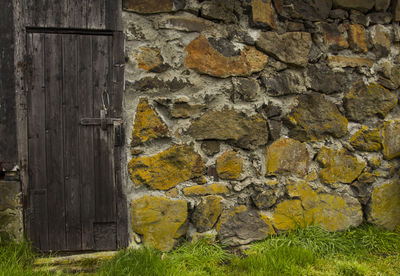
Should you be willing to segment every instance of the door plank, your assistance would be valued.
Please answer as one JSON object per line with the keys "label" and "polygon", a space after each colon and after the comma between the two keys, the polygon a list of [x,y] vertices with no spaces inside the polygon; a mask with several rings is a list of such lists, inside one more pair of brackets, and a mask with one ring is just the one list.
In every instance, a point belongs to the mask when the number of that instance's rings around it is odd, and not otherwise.
{"label": "door plank", "polygon": [[[29,162],[30,190],[43,190],[47,189],[46,158],[45,129],[45,122],[46,118],[45,109],[44,69],[43,65],[44,55],[44,37],[39,34],[28,34],[28,51],[32,59],[32,75],[29,98],[29,106],[28,111],[29,117],[28,130]],[[33,221],[31,230],[31,234],[34,244],[43,250],[48,250],[48,231],[47,204],[33,205],[38,202],[37,198],[32,198]]]}
{"label": "door plank", "polygon": [[105,27],[105,18],[106,8],[105,1],[109,1],[107,0],[87,0],[87,27],[90,29],[104,29]]}
{"label": "door plank", "polygon": [[79,116],[78,118],[79,107],[77,93],[78,58],[77,53],[77,35],[63,35],[63,58],[64,62],[63,91],[63,114],[64,136],[64,175],[65,187],[66,209],[66,228],[67,246],[68,250],[81,250],[81,223],[80,212],[81,194],[79,180],[80,180],[79,171],[79,151],[81,146],[79,144],[79,134],[78,130],[79,124]]}
{"label": "door plank", "polygon": [[57,251],[66,249],[65,220],[65,209],[63,163],[63,154],[64,150],[63,139],[62,96],[62,76],[63,72],[62,65],[62,39],[61,35],[53,34],[45,34],[45,71],[46,93],[46,148],[47,160],[46,169],[47,173],[48,205],[49,224],[51,231],[49,231],[49,248]]}

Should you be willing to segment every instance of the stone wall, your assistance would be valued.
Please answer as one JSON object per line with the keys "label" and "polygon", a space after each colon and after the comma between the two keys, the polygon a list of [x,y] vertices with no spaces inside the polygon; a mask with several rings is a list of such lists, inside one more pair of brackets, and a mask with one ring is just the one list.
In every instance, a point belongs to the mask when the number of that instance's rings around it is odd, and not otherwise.
{"label": "stone wall", "polygon": [[5,241],[10,240],[22,241],[23,235],[23,222],[21,200],[21,195],[20,182],[16,181],[6,181],[0,180],[0,244]]}
{"label": "stone wall", "polygon": [[204,235],[214,236],[220,241],[233,245],[239,245],[262,239],[271,234],[310,224],[320,225],[332,232],[359,225],[364,220],[394,230],[400,223],[400,182],[399,178],[400,134],[400,110],[398,105],[400,74],[400,1],[380,0],[234,0],[230,1],[172,0],[125,0],[123,17],[126,40],[126,69],[125,106],[128,136],[126,189],[130,203],[132,242],[143,242],[168,251],[182,238],[194,239]]}

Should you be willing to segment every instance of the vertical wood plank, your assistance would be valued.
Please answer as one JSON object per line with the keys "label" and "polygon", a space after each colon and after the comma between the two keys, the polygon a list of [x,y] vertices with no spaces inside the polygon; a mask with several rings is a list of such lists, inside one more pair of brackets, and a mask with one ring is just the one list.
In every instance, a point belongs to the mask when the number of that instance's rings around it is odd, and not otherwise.
{"label": "vertical wood plank", "polygon": [[[31,191],[40,190],[46,190],[47,186],[46,161],[45,127],[46,115],[45,104],[44,61],[44,36],[40,34],[30,34],[28,40],[28,47],[32,60],[32,76],[30,89],[28,115],[29,113],[28,133],[29,163],[30,187]],[[48,250],[48,231],[47,204],[41,204],[38,206],[33,205],[32,227],[31,232],[34,242],[41,250]]]}
{"label": "vertical wood plank", "polygon": [[87,27],[90,29],[104,29],[105,27],[105,20],[106,8],[105,1],[109,1],[107,0],[88,0],[87,11]]}
{"label": "vertical wood plank", "polygon": [[60,1],[46,0],[48,1],[47,5],[46,14],[46,27],[48,27],[52,28],[60,26],[61,18],[61,7],[60,3],[64,1]]}
{"label": "vertical wood plank", "polygon": [[63,130],[62,126],[63,122],[62,113],[62,83],[62,39],[61,35],[53,34],[46,34],[45,39],[46,44],[45,55],[46,109],[46,144],[47,164],[46,168],[47,172],[48,202],[49,226],[49,245],[51,250],[66,250],[65,220],[65,206],[64,189],[63,158],[64,149],[63,140]]}
{"label": "vertical wood plank", "polygon": [[[81,201],[82,233],[82,250],[91,250],[95,249],[94,244],[94,239],[93,235],[94,231],[93,226],[95,214],[95,173],[93,153],[94,152],[93,143],[93,127],[84,126],[80,126],[79,131],[79,144],[83,146],[80,151],[80,174],[81,192],[82,196]],[[78,71],[78,83],[79,91],[78,95],[79,105],[79,117],[82,118],[86,117],[89,118],[94,117],[93,110],[93,101],[92,54],[92,36],[79,36],[78,45],[78,54],[79,58]]]}
{"label": "vertical wood plank", "polygon": [[122,31],[122,19],[121,21],[122,13],[122,1],[106,1],[105,20],[106,28],[107,30]]}
{"label": "vertical wood plank", "polygon": [[79,120],[78,116],[79,110],[79,105],[77,95],[77,82],[78,68],[77,63],[78,59],[77,52],[77,35],[63,35],[63,58],[64,62],[63,91],[63,109],[64,141],[64,171],[65,187],[66,209],[66,228],[67,246],[68,250],[81,250],[81,221],[80,214],[81,200],[80,198],[81,194],[79,180],[80,180],[79,171],[79,150],[80,150],[78,129],[79,125]]}
{"label": "vertical wood plank", "polygon": [[74,9],[74,13],[70,15],[73,16],[74,16],[74,28],[85,28],[87,27],[86,18],[87,11],[86,8],[87,8],[86,4],[86,0],[70,0],[75,8]]}

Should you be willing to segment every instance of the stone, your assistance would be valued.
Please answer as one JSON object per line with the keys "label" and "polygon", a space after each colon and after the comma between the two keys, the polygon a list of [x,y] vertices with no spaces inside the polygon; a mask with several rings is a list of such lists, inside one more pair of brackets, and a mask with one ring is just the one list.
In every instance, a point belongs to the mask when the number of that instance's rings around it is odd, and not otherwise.
{"label": "stone", "polygon": [[160,51],[158,48],[144,47],[139,48],[139,52],[135,54],[136,60],[138,64],[138,68],[145,70],[145,71],[157,73],[165,72],[169,67],[167,64],[164,64],[164,61]]}
{"label": "stone", "polygon": [[263,104],[259,110],[263,114],[268,118],[275,118],[280,119],[276,117],[278,117],[281,116],[282,112],[282,108],[279,106],[271,102],[266,103],[268,104]]}
{"label": "stone", "polygon": [[223,184],[217,183],[213,183],[215,184],[203,185],[199,185],[195,186],[187,187],[183,189],[183,193],[187,196],[195,196],[216,195],[220,195],[227,194],[229,191],[227,187]]}
{"label": "stone", "polygon": [[368,202],[370,199],[370,193],[369,189],[370,185],[369,183],[364,183],[360,181],[356,181],[352,183],[351,186],[355,192],[357,197],[361,204],[365,206]]}
{"label": "stone", "polygon": [[350,90],[345,94],[344,101],[344,107],[346,111],[346,117],[353,121],[361,122],[367,119],[372,116],[377,115],[381,118],[385,118],[385,117],[397,104],[397,97],[391,92],[380,85],[376,83],[370,83],[369,85],[365,85],[362,81],[360,82],[356,82]]}
{"label": "stone", "polygon": [[291,137],[301,141],[314,140],[319,140],[329,136],[332,136],[338,138],[345,136],[347,132],[348,121],[339,111],[335,104],[325,99],[323,95],[316,94],[304,95],[298,97],[298,105],[292,109],[285,119],[290,128],[289,135]]}
{"label": "stone", "polygon": [[361,52],[365,53],[368,52],[368,49],[366,37],[366,33],[365,29],[362,25],[358,24],[351,24],[349,27],[349,37],[350,47],[353,51],[357,53]]}
{"label": "stone", "polygon": [[390,4],[391,1],[389,0],[376,0],[375,6],[375,10],[384,12],[389,8]]}
{"label": "stone", "polygon": [[353,9],[358,10],[362,12],[366,12],[372,9],[375,5],[375,0],[333,0],[333,6],[336,8],[349,9]]}
{"label": "stone", "polygon": [[308,0],[282,0],[282,11],[280,14],[288,18],[292,18],[313,21],[321,21],[327,19],[330,11],[332,7],[332,0],[306,1]]}
{"label": "stone", "polygon": [[304,32],[306,31],[303,23],[299,22],[296,22],[290,21],[288,22],[287,23],[287,31],[290,32]]}
{"label": "stone", "polygon": [[283,125],[282,121],[280,120],[278,120],[272,119],[268,121],[268,125],[270,134],[271,141],[274,141],[280,138],[281,136],[281,132]]}
{"label": "stone", "polygon": [[149,104],[147,98],[141,98],[137,107],[136,112],[132,134],[132,140],[131,145],[134,147],[146,142],[149,141],[169,136],[169,132],[168,128],[156,112]]}
{"label": "stone", "polygon": [[350,144],[356,149],[361,151],[365,151],[372,152],[379,151],[382,149],[380,133],[378,129],[370,129],[366,126],[361,126],[363,127],[350,137]]}
{"label": "stone", "polygon": [[252,201],[257,208],[261,210],[267,210],[271,208],[277,201],[277,198],[273,189],[269,188],[256,188],[254,193],[251,196]]}
{"label": "stone", "polygon": [[379,57],[383,57],[387,56],[390,52],[391,44],[391,34],[390,30],[386,27],[382,25],[375,25],[370,29],[371,41],[375,54]]}
{"label": "stone", "polygon": [[132,226],[133,231],[143,236],[143,242],[146,244],[163,251],[168,251],[172,249],[176,243],[176,239],[184,235],[181,231],[181,227],[184,226],[188,216],[187,207],[187,202],[183,200],[173,200],[163,197],[145,195],[143,197],[133,200],[131,204]]}
{"label": "stone", "polygon": [[264,67],[268,60],[267,56],[250,46],[246,46],[241,50],[236,53],[230,50],[234,45],[227,42],[223,47],[217,47],[217,49],[212,45],[208,39],[201,35],[184,48],[188,54],[185,60],[185,67],[196,70],[200,73],[222,78],[226,78],[232,76],[250,76],[252,73],[261,71]]}
{"label": "stone", "polygon": [[350,46],[347,40],[344,35],[344,31],[343,30],[339,30],[338,24],[319,23],[315,25],[319,28],[323,35],[323,38],[325,46],[330,50],[335,52],[341,50],[346,49]]}
{"label": "stone", "polygon": [[187,102],[183,101],[177,101],[173,103],[173,104],[170,108],[170,113],[172,117],[172,118],[181,119],[189,118],[198,116],[202,111],[206,109],[206,106],[202,104],[191,104]]}
{"label": "stone", "polygon": [[208,19],[224,21],[226,23],[233,23],[237,21],[237,19],[234,12],[234,2],[230,1],[220,0],[214,0],[212,1],[206,1],[202,4],[201,11],[201,16]]}
{"label": "stone", "polygon": [[159,22],[159,27],[163,29],[172,29],[180,31],[191,32],[198,32],[200,33],[208,31],[214,31],[219,29],[218,25],[211,21],[196,17],[188,16],[167,16],[169,17],[162,18]]}
{"label": "stone", "polygon": [[353,25],[354,24],[359,24],[365,26],[363,27],[368,27],[370,24],[370,20],[368,16],[367,16],[363,13],[356,10],[351,10],[350,15],[350,19]]}
{"label": "stone", "polygon": [[319,152],[317,156],[317,160],[324,168],[320,170],[319,175],[321,179],[324,183],[329,184],[344,183],[349,184],[359,177],[362,172],[366,166],[366,161],[359,161],[357,158],[346,153],[345,150],[336,150],[323,146]]}
{"label": "stone", "polygon": [[216,163],[216,168],[218,175],[221,179],[234,180],[238,179],[243,170],[243,160],[237,153],[237,152],[231,150],[223,153],[222,155],[217,158]]}
{"label": "stone", "polygon": [[274,9],[272,7],[272,0],[251,0],[251,6],[252,14],[251,12],[252,17],[251,17],[253,25],[260,27],[266,27],[270,29],[276,29],[276,22]]}
{"label": "stone", "polygon": [[343,19],[341,20],[348,18],[349,15],[347,11],[342,9],[333,9],[335,10],[331,10],[329,14],[329,17],[333,19]]}
{"label": "stone", "polygon": [[206,140],[202,142],[201,147],[201,148],[206,155],[208,156],[212,156],[220,152],[220,144],[218,141],[210,140]]}
{"label": "stone", "polygon": [[377,13],[372,13],[368,14],[368,18],[369,18],[371,24],[389,24],[392,20],[392,14],[388,12],[375,12]]}
{"label": "stone", "polygon": [[275,228],[280,231],[284,231],[313,224],[318,225],[330,231],[341,231],[351,227],[355,227],[361,224],[363,219],[361,204],[355,198],[348,196],[341,196],[337,194],[319,194],[313,190],[307,182],[302,180],[289,179],[287,185],[289,197],[298,199],[285,200],[277,205],[272,215],[271,220]]}
{"label": "stone", "polygon": [[394,3],[394,8],[393,6],[394,12],[394,20],[396,21],[400,21],[400,0],[395,0]]}
{"label": "stone", "polygon": [[196,207],[194,212],[192,216],[192,221],[198,232],[205,232],[211,230],[216,223],[222,212],[222,197],[210,195],[210,196],[203,197],[201,203]]}
{"label": "stone", "polygon": [[267,148],[266,153],[266,167],[267,175],[294,174],[300,176],[304,176],[308,173],[308,169],[311,161],[309,155],[309,153],[305,144],[293,139],[282,137],[275,141]]}
{"label": "stone", "polygon": [[379,76],[379,83],[383,86],[389,89],[394,90],[400,87],[400,66],[398,65],[392,65],[392,64],[388,62],[381,65],[386,68],[382,68],[382,72],[385,76]]}
{"label": "stone", "polygon": [[219,240],[225,244],[230,245],[234,245],[247,244],[254,241],[265,239],[268,235],[274,234],[275,232],[268,218],[257,211],[248,208],[242,204],[231,209],[223,211],[216,227]]}
{"label": "stone", "polygon": [[331,68],[333,67],[337,67],[341,68],[346,67],[354,67],[352,68],[361,67],[367,67],[371,68],[373,66],[374,62],[372,59],[368,58],[361,57],[345,56],[336,55],[338,56],[330,55],[328,55],[327,62],[327,63]]}
{"label": "stone", "polygon": [[307,68],[307,87],[315,91],[320,92],[327,94],[338,93],[336,92],[341,92],[345,89],[346,85],[349,81],[349,74],[343,72],[339,72],[333,71],[330,67],[325,64],[321,64],[317,63],[318,64],[310,64]]}
{"label": "stone", "polygon": [[252,102],[257,100],[259,95],[260,87],[257,81],[257,80],[250,78],[232,78],[232,83],[234,87],[234,92],[243,100],[247,102]]}
{"label": "stone", "polygon": [[256,42],[256,47],[259,49],[283,62],[303,67],[307,66],[309,52],[310,52],[312,42],[310,33],[302,32],[293,32],[285,33],[281,35],[275,32],[266,32],[262,33]]}
{"label": "stone", "polygon": [[232,142],[233,144],[246,149],[253,149],[266,144],[268,141],[268,130],[266,121],[258,115],[253,116],[249,118],[245,115],[233,109],[226,109],[219,111],[209,111],[202,115],[198,120],[194,120],[187,131],[188,134],[197,140],[215,140]]}
{"label": "stone", "polygon": [[374,185],[372,190],[371,199],[367,207],[367,220],[371,223],[377,225],[382,226],[392,231],[396,229],[400,224],[400,183],[399,179],[394,179],[380,184]]}
{"label": "stone", "polygon": [[391,120],[391,121],[384,122],[381,132],[383,149],[383,154],[385,158],[385,159],[390,160],[400,156],[400,121],[395,120]]}
{"label": "stone", "polygon": [[147,185],[152,189],[165,190],[171,189],[180,183],[201,176],[205,173],[205,165],[200,155],[196,152],[194,150],[193,146],[181,145],[174,145],[168,149],[152,156],[146,156],[131,159],[128,166],[131,179],[136,186]]}
{"label": "stone", "polygon": [[177,188],[173,188],[169,190],[165,193],[166,196],[175,198],[178,197],[179,193],[179,190]]}
{"label": "stone", "polygon": [[173,11],[174,5],[175,0],[123,0],[123,6],[124,10],[129,11],[136,12],[142,14],[151,14],[158,13],[169,12]]}
{"label": "stone", "polygon": [[17,209],[21,207],[20,194],[21,196],[21,187],[19,182],[13,181],[0,181],[0,211],[3,211],[7,209]]}
{"label": "stone", "polygon": [[137,91],[144,91],[155,90],[158,92],[164,92],[162,91],[171,92],[175,92],[180,90],[186,87],[191,85],[190,83],[185,80],[181,79],[177,79],[176,77],[171,80],[163,81],[157,77],[152,77],[148,76],[150,77],[145,77],[133,83],[131,83],[127,82],[127,86],[128,90],[130,88],[136,92]]}
{"label": "stone", "polygon": [[273,96],[280,96],[292,94],[300,94],[306,92],[306,88],[303,74],[297,70],[288,69],[281,72],[277,72],[265,73],[261,74],[261,80],[265,88],[267,93]]}

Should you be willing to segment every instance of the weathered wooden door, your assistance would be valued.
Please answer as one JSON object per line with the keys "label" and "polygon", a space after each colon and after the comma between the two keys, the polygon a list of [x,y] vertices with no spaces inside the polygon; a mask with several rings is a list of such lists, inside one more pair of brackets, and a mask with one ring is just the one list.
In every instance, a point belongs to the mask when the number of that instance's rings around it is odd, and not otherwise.
{"label": "weathered wooden door", "polygon": [[112,250],[126,244],[126,221],[120,214],[125,207],[120,197],[120,148],[123,139],[121,129],[122,88],[120,89],[122,42],[121,34],[103,31],[82,31],[33,29],[27,31],[26,45],[28,65],[28,76],[26,80],[28,95],[28,139],[29,207],[27,211],[29,235],[35,247],[47,251]]}

